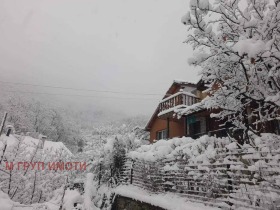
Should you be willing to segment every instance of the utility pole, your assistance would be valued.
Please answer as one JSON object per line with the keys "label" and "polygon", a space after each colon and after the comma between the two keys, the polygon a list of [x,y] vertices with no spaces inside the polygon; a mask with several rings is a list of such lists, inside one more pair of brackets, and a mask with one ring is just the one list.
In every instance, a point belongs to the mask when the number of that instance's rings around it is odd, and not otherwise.
{"label": "utility pole", "polygon": [[4,128],[5,122],[7,117],[7,113],[6,111],[1,124],[0,137],[2,133]]}
{"label": "utility pole", "polygon": [[[1,124],[0,136],[0,138],[4,127],[4,126],[7,116],[7,112],[5,112],[5,114]],[[5,143],[5,144],[2,155],[1,154],[0,166],[4,157],[5,152],[7,147],[7,143]]]}

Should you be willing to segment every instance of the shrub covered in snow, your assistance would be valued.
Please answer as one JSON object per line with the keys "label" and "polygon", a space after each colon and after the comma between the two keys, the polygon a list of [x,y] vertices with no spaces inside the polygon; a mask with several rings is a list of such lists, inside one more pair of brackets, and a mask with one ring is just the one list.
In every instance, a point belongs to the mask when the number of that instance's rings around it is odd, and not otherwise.
{"label": "shrub covered in snow", "polygon": [[[79,192],[80,191],[74,190],[66,190],[64,199],[63,204],[63,208],[61,209],[66,210],[73,210],[74,208],[74,204],[77,203],[75,204],[80,204],[80,206],[83,202],[83,198]],[[88,210],[87,208],[86,210]]]}
{"label": "shrub covered in snow", "polygon": [[[51,199],[53,191],[61,187],[64,183],[65,178],[68,173],[68,170],[49,170],[48,165],[49,162],[67,161],[71,159],[71,152],[66,148],[60,146],[64,145],[57,142],[52,143],[50,142],[45,142],[45,147],[41,150],[40,144],[40,140],[29,137],[11,135],[10,137],[1,136],[0,143],[0,150],[3,155],[3,160],[0,166],[0,185],[2,190],[9,195],[12,200],[25,204],[40,203],[47,201]],[[14,163],[13,169],[11,170],[6,166]],[[44,163],[44,167],[38,165],[39,161]],[[29,164],[29,166],[24,167],[24,162]],[[33,170],[30,163],[34,164]],[[7,145],[6,149],[4,152],[5,145]]]}
{"label": "shrub covered in snow", "polygon": [[97,187],[98,187],[96,182],[94,182],[94,174],[90,173],[88,173],[87,176],[85,186],[84,200],[83,205],[84,210],[93,210],[97,208],[94,208],[93,197],[96,196],[97,192],[96,194]]}
{"label": "shrub covered in snow", "polygon": [[153,144],[149,145],[144,145],[127,155],[133,159],[139,159],[147,161],[154,161],[161,160],[166,158],[169,159],[180,157],[187,159],[194,163],[207,163],[215,161],[217,155],[219,150],[223,149],[224,147],[230,143],[230,139],[226,138],[220,139],[214,137],[204,136],[198,139],[193,139],[189,137],[178,138],[174,138],[167,141],[165,140],[160,140]]}

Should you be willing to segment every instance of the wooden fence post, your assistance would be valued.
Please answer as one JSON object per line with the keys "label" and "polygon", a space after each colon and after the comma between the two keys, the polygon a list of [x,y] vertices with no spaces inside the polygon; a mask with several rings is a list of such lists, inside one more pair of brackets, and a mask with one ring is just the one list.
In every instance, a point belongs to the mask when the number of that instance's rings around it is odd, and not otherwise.
{"label": "wooden fence post", "polygon": [[101,175],[102,165],[100,161],[99,166],[99,179],[98,183],[99,187],[101,183],[101,178],[102,176]]}
{"label": "wooden fence post", "polygon": [[65,193],[68,187],[68,176],[66,176],[66,180],[65,183],[62,197],[60,205],[59,210],[62,210],[63,206],[64,203],[63,203],[65,195]]}
{"label": "wooden fence post", "polygon": [[227,189],[228,187],[228,193],[230,193],[232,191],[233,187],[232,186],[232,182],[231,178],[229,174],[230,170],[230,164],[227,164],[227,173],[228,185]]}
{"label": "wooden fence post", "polygon": [[130,184],[134,183],[133,182],[133,170],[134,164],[134,160],[132,160],[132,162],[130,172]]}

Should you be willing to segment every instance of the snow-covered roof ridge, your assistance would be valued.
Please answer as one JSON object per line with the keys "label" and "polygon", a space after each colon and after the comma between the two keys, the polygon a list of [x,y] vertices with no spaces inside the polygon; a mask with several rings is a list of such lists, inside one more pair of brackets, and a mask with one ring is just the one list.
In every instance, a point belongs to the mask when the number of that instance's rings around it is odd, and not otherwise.
{"label": "snow-covered roof ridge", "polygon": [[55,148],[58,150],[64,150],[65,152],[66,153],[71,156],[73,156],[72,152],[67,148],[63,142],[57,142],[49,141],[45,141],[44,146],[44,148],[42,149],[46,150],[50,149]]}
{"label": "snow-covered roof ridge", "polygon": [[180,107],[174,107],[177,109],[174,109],[175,115],[177,115],[179,118],[184,115],[189,115],[195,112],[202,111],[200,110],[206,109],[206,107],[204,103],[204,100],[203,100],[199,102],[191,105],[190,106]]}
{"label": "snow-covered roof ridge", "polygon": [[196,82],[195,82],[191,81],[193,82],[189,81],[176,79],[175,80],[174,78],[173,83],[182,84],[188,84],[195,85],[198,83]]}
{"label": "snow-covered roof ridge", "polygon": [[[66,155],[69,156],[73,156],[72,152],[62,143],[64,142],[55,142],[46,140],[44,144],[43,150],[45,153],[56,152],[61,152]],[[42,140],[38,139],[28,136],[20,136],[18,137],[22,137],[22,144],[28,148],[32,150],[33,149],[37,146],[42,143]],[[21,139],[13,135],[8,136],[4,135],[2,135],[0,140],[3,144],[4,143],[6,142],[8,147],[12,147],[16,142],[17,144],[20,140]]]}
{"label": "snow-covered roof ridge", "polygon": [[186,108],[189,106],[185,105],[177,105],[177,106],[169,108],[169,109],[164,110],[160,112],[159,112],[157,116],[159,117],[163,115],[173,111],[174,112],[176,113],[177,110],[181,110]]}

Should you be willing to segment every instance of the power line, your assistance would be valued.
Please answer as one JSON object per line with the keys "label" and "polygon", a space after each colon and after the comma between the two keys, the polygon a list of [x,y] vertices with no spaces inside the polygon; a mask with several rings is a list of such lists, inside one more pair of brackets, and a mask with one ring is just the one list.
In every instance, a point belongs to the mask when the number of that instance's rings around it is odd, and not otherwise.
{"label": "power line", "polygon": [[136,99],[137,100],[150,100],[155,98],[133,98],[117,97],[109,97],[99,96],[83,95],[67,94],[58,94],[54,93],[38,92],[21,91],[19,91],[5,90],[5,92],[12,92],[16,93],[33,94],[46,95],[63,96],[72,96],[79,97],[96,98],[100,98],[117,99],[132,100]]}
{"label": "power line", "polygon": [[58,89],[72,90],[83,91],[94,92],[111,93],[123,94],[138,95],[157,95],[162,96],[162,94],[150,93],[145,93],[127,92],[120,91],[102,90],[89,89],[75,88],[68,87],[54,86],[46,85],[32,84],[24,83],[14,82],[0,81],[0,83],[2,83],[18,85],[32,86],[41,87],[51,88]]}

